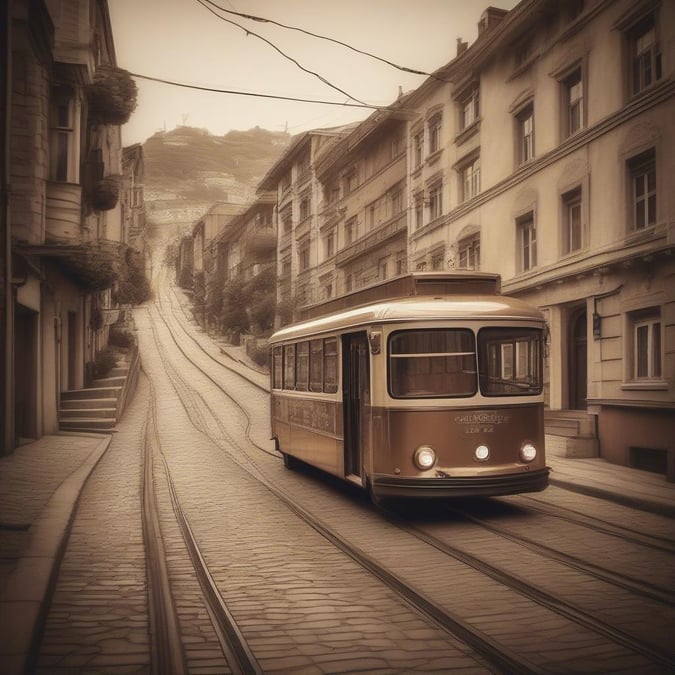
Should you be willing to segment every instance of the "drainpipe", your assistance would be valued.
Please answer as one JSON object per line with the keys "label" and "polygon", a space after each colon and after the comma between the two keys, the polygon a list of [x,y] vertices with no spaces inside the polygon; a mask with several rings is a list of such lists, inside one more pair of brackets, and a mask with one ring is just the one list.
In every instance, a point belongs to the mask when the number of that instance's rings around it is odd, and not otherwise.
{"label": "drainpipe", "polygon": [[1,159],[0,178],[0,456],[11,453],[14,448],[13,356],[13,298],[11,281],[12,275],[10,214],[9,207],[9,178],[10,174],[9,147],[11,116],[11,64],[10,25],[11,17],[8,0],[0,0],[0,45],[4,45],[0,58],[0,88],[5,103],[0,106],[0,155]]}

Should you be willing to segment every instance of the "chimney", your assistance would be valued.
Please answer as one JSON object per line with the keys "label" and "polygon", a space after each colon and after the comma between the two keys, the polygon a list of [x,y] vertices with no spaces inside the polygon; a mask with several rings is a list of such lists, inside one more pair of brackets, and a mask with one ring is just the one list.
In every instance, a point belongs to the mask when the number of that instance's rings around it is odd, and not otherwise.
{"label": "chimney", "polygon": [[490,6],[482,14],[478,24],[478,32],[479,36],[485,32],[492,29],[495,26],[500,23],[503,18],[508,12],[508,10],[506,10]]}
{"label": "chimney", "polygon": [[467,41],[463,41],[461,37],[457,37],[457,46],[456,55],[458,56],[468,49],[468,43]]}

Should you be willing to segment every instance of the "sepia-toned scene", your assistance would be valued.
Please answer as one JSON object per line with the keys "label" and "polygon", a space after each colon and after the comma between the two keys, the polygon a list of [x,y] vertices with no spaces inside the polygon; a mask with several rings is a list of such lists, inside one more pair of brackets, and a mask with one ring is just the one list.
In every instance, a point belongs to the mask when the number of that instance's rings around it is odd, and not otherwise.
{"label": "sepia-toned scene", "polygon": [[484,6],[470,0],[343,0],[1,0],[0,7],[1,156],[0,280],[0,675],[287,673],[578,673],[675,673],[675,8],[673,0],[507,0]]}

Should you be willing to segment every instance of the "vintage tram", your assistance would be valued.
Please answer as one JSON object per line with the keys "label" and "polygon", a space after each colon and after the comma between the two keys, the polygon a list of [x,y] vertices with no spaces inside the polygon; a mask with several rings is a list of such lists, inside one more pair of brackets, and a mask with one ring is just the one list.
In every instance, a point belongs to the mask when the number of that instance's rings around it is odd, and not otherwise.
{"label": "vintage tram", "polygon": [[544,318],[538,309],[499,293],[499,275],[457,272],[452,274],[420,273],[405,275],[333,300],[320,308],[323,314],[283,328],[271,336],[271,433],[288,467],[299,460],[367,489],[375,501],[397,497],[454,497],[494,496],[544,490],[548,483],[544,447],[543,383]]}

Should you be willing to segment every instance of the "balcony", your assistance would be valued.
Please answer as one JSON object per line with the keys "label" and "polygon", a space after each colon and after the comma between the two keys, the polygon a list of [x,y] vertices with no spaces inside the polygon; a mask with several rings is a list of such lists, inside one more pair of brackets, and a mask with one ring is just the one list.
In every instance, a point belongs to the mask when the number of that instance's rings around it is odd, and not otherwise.
{"label": "balcony", "polygon": [[336,259],[336,265],[341,266],[377,247],[387,240],[407,230],[406,212],[404,211],[375,230],[364,236],[348,247],[338,252]]}
{"label": "balcony", "polygon": [[54,182],[47,182],[46,199],[45,236],[46,241],[68,243],[78,243],[82,241],[82,187],[77,184]]}

